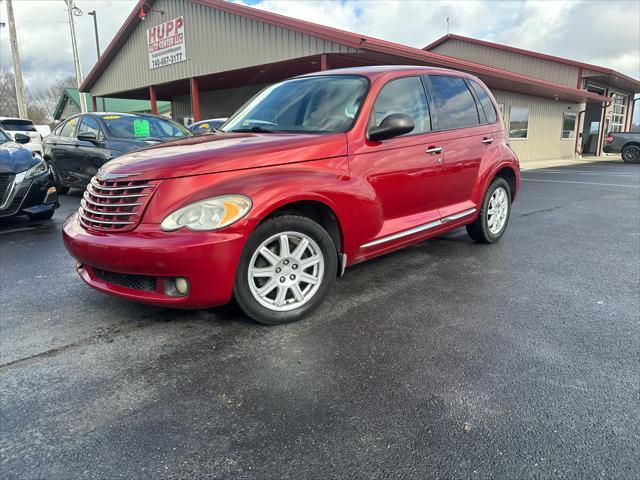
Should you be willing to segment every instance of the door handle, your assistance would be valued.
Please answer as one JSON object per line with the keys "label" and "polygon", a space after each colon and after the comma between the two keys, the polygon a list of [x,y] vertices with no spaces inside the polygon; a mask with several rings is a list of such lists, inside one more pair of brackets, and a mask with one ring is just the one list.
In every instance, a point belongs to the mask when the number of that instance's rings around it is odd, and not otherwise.
{"label": "door handle", "polygon": [[444,147],[430,147],[426,149],[426,153],[432,154],[441,153],[444,151]]}
{"label": "door handle", "polygon": [[493,143],[494,139],[491,137],[484,137],[481,142],[485,144],[489,144]]}

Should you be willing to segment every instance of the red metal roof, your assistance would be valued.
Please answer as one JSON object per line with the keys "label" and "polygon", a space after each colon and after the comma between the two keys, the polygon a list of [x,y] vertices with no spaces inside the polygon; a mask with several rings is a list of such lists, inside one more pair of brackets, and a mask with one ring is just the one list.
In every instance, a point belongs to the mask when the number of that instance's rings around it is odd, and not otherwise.
{"label": "red metal roof", "polygon": [[599,66],[555,56],[524,49],[513,47],[506,45],[454,34],[448,34],[441,37],[424,47],[423,50],[430,51],[448,40],[452,39],[496,49],[550,61],[602,73],[606,75],[613,75],[632,83],[636,86],[635,94],[640,90],[640,80],[638,80],[609,68]]}
{"label": "red metal roof", "polygon": [[[485,80],[490,77],[495,78],[500,82],[508,81],[522,84],[519,91],[550,98],[561,98],[578,102],[587,99],[599,102],[610,101],[607,97],[532,77],[447,56],[404,45],[354,33],[305,21],[222,0],[190,0],[190,1],[248,18],[321,38],[364,51],[394,56],[444,67],[467,71],[480,76]],[[140,0],[103,54],[85,79],[81,87],[82,92],[90,90],[99,76],[107,67],[139,23],[138,13],[143,3],[152,5],[156,0]]]}

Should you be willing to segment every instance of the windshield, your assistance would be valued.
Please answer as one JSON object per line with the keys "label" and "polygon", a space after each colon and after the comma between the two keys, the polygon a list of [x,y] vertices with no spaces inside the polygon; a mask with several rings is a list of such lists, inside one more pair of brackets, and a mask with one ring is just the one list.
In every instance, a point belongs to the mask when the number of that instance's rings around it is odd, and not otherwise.
{"label": "windshield", "polygon": [[0,126],[4,129],[8,131],[31,132],[35,132],[36,130],[32,122],[27,120],[11,119],[5,120],[0,120]]}
{"label": "windshield", "polygon": [[188,130],[188,129],[172,121],[155,117],[124,115],[106,115],[101,117],[109,136],[117,138],[137,140],[179,138],[193,135]]}
{"label": "windshield", "polygon": [[1,128],[0,130],[0,144],[2,144],[11,141],[11,139]]}
{"label": "windshield", "polygon": [[226,132],[235,131],[297,132],[304,133],[333,133],[344,132],[350,129],[356,117],[366,93],[368,81],[364,76],[332,75],[302,78],[285,81],[268,87],[257,95],[237,112],[221,129]]}

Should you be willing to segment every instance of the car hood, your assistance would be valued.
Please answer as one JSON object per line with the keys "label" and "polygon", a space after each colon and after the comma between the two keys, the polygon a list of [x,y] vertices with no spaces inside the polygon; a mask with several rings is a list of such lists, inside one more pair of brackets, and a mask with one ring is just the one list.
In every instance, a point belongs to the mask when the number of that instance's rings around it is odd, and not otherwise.
{"label": "car hood", "polygon": [[0,145],[0,173],[12,173],[16,174],[24,171],[37,163],[33,156],[32,151],[14,142],[8,142]]}
{"label": "car hood", "polygon": [[140,179],[162,179],[286,164],[347,155],[346,138],[344,134],[317,135],[309,134],[261,133],[228,133],[226,134],[210,134],[171,142],[122,155],[104,165],[101,169],[101,173],[118,175],[135,174]]}

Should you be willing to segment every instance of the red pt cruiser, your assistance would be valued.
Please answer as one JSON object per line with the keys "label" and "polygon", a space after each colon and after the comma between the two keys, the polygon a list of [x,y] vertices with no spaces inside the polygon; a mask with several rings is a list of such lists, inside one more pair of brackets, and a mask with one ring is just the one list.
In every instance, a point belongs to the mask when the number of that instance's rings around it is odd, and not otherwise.
{"label": "red pt cruiser", "polygon": [[474,241],[494,243],[505,233],[513,199],[521,186],[518,159],[508,146],[504,126],[494,99],[479,79],[464,73],[427,67],[381,66],[328,71],[297,77],[265,88],[223,125],[223,133],[186,139],[125,155],[107,163],[87,187],[79,211],[67,219],[63,228],[64,243],[77,262],[78,273],[87,283],[98,290],[132,300],[171,307],[202,308],[228,303],[233,296],[249,317],[266,324],[291,322],[306,316],[324,300],[338,275],[348,266],[463,226]]}

